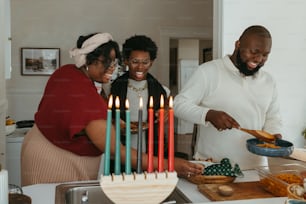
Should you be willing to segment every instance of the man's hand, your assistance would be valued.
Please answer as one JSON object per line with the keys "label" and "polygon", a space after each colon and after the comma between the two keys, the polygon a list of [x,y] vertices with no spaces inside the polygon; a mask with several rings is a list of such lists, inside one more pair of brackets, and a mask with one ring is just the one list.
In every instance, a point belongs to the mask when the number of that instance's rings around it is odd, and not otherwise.
{"label": "man's hand", "polygon": [[213,110],[209,110],[207,113],[206,117],[206,121],[210,122],[217,130],[221,131],[227,129],[237,128],[240,126],[238,122],[229,115],[226,113],[222,111]]}

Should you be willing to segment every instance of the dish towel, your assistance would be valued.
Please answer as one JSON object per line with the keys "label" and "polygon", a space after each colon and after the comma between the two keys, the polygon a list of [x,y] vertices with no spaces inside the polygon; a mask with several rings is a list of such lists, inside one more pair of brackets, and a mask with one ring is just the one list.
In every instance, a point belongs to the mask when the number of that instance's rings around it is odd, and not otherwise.
{"label": "dish towel", "polygon": [[205,168],[204,173],[204,175],[222,175],[227,176],[238,177],[236,176],[242,177],[243,175],[242,171],[240,169],[239,165],[237,164],[234,165],[234,168],[233,168],[229,159],[227,158],[223,158],[219,164],[214,164],[209,166]]}

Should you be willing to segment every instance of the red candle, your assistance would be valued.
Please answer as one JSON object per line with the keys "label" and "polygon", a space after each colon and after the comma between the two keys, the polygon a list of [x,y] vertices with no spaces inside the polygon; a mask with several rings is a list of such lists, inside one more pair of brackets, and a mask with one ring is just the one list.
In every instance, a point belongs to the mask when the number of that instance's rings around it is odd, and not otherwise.
{"label": "red candle", "polygon": [[168,135],[168,170],[169,172],[173,172],[174,170],[174,119],[173,102],[173,98],[174,97],[170,96],[169,101],[168,122],[169,120]]}
{"label": "red candle", "polygon": [[162,94],[160,100],[159,118],[159,127],[158,144],[158,172],[163,172],[164,170],[164,98]]}
{"label": "red candle", "polygon": [[151,96],[149,100],[148,118],[149,129],[148,130],[148,166],[147,171],[148,173],[152,173],[154,169],[153,164],[153,151],[154,147],[153,143],[154,137],[154,120],[153,103],[153,97]]}

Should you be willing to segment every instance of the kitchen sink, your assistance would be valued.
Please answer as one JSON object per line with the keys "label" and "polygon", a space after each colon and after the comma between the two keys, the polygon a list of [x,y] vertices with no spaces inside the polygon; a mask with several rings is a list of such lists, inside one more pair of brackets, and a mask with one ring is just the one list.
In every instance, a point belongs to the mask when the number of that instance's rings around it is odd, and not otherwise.
{"label": "kitchen sink", "polygon": [[[77,182],[60,184],[56,186],[55,204],[114,204],[103,192],[98,181],[91,181],[89,182]],[[170,204],[175,203],[192,203],[178,188],[175,188],[173,192],[169,196],[163,203],[166,204],[166,203]]]}

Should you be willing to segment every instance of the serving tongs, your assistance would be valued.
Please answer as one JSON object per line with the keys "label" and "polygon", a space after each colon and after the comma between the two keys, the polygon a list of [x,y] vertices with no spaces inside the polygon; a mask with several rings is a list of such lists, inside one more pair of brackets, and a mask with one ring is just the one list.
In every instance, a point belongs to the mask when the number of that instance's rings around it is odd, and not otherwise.
{"label": "serving tongs", "polygon": [[242,131],[250,134],[255,137],[259,140],[269,143],[274,143],[276,139],[275,136],[267,132],[260,130],[252,130],[239,127],[237,129],[241,130]]}

